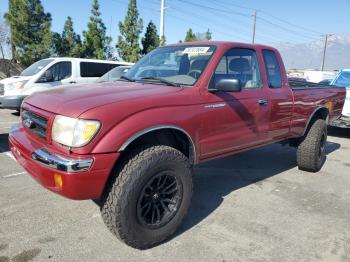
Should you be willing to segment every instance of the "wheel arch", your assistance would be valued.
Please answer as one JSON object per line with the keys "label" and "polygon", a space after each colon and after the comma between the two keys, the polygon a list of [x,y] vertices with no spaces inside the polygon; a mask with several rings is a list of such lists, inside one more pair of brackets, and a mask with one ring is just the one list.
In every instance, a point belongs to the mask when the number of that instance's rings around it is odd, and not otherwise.
{"label": "wheel arch", "polygon": [[303,132],[303,136],[307,133],[313,123],[316,119],[321,119],[325,120],[328,125],[329,115],[329,111],[327,107],[317,107],[310,116],[306,124],[305,128]]}
{"label": "wheel arch", "polygon": [[195,144],[191,136],[187,131],[180,127],[173,125],[159,125],[151,127],[141,130],[130,137],[122,144],[118,150],[120,152],[126,151],[133,145],[147,141],[152,137],[156,139],[161,144],[165,144],[169,143],[186,155],[190,159],[191,164],[195,164],[197,159],[197,154]]}

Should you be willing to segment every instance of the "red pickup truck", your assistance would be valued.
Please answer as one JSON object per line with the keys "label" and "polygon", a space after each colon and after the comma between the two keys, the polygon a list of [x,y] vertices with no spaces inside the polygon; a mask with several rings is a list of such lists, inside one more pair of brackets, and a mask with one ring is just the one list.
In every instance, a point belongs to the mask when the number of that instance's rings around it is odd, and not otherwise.
{"label": "red pickup truck", "polygon": [[319,86],[307,87],[288,82],[279,51],[267,46],[225,42],[194,42],[167,46],[159,48],[146,55],[119,80],[112,83],[79,85],[35,94],[25,99],[21,109],[21,123],[11,129],[9,139],[11,151],[18,161],[31,176],[47,189],[72,199],[99,199],[103,220],[113,234],[130,246],[143,249],[157,245],[171,236],[181,223],[190,205],[192,190],[192,166],[202,162],[278,142],[286,142],[297,148],[297,163],[300,169],[315,172],[321,168],[325,160],[325,149],[327,137],[327,123],[340,116],[345,98],[345,88]]}

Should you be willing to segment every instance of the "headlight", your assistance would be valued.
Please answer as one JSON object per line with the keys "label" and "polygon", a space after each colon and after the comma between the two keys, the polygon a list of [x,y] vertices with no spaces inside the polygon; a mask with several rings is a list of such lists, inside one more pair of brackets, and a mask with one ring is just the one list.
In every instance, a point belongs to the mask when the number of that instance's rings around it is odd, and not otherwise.
{"label": "headlight", "polygon": [[15,89],[24,89],[25,84],[29,81],[20,81],[18,82],[12,83],[8,85],[8,87],[10,90]]}
{"label": "headlight", "polygon": [[52,130],[52,139],[57,142],[64,145],[71,147],[80,147],[85,145],[89,143],[99,130],[100,126],[100,122],[95,120],[85,120],[81,119],[73,118],[57,115],[54,120]]}

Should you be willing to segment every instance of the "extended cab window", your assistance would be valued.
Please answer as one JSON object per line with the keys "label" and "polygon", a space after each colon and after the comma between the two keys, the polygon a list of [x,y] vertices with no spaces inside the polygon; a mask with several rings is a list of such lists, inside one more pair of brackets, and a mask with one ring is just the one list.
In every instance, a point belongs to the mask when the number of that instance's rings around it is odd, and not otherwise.
{"label": "extended cab window", "polygon": [[263,54],[265,66],[267,74],[268,82],[270,88],[280,88],[282,85],[282,80],[279,62],[278,61],[274,52],[270,50],[263,50]]}
{"label": "extended cab window", "polygon": [[100,77],[112,69],[118,66],[117,64],[100,63],[88,62],[81,62],[80,65],[80,73],[81,77]]}
{"label": "extended cab window", "polygon": [[[47,82],[53,82],[60,81],[64,79],[69,78],[72,74],[72,63],[67,61],[68,62],[59,62],[50,67],[39,80],[38,82],[42,82],[40,83]],[[50,77],[47,76],[49,75]]]}
{"label": "extended cab window", "polygon": [[242,89],[253,89],[261,87],[261,78],[257,56],[255,51],[251,49],[241,48],[233,48],[226,53],[221,59],[216,69],[209,88],[215,88],[215,86],[220,80],[225,79],[239,79],[242,85]]}

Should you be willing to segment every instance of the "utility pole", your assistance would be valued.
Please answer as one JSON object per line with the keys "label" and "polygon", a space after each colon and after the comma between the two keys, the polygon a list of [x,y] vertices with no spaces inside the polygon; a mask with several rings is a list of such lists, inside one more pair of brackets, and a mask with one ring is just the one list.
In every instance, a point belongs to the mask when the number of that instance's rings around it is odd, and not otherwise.
{"label": "utility pole", "polygon": [[328,36],[332,36],[327,34],[325,36],[324,44],[323,53],[322,62],[321,71],[324,71],[324,67],[325,63],[326,52],[328,40]]}
{"label": "utility pole", "polygon": [[164,37],[164,14],[165,8],[164,4],[165,0],[161,0],[160,15],[160,39],[163,39]]}
{"label": "utility pole", "polygon": [[257,11],[255,11],[253,15],[253,31],[252,42],[254,45],[255,41],[256,29],[256,25]]}

